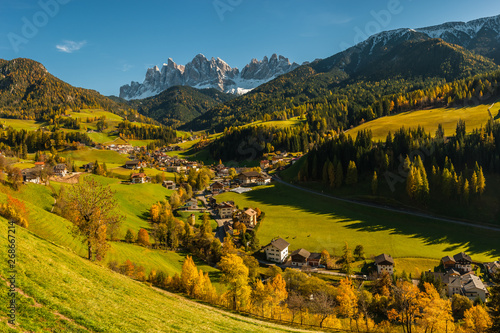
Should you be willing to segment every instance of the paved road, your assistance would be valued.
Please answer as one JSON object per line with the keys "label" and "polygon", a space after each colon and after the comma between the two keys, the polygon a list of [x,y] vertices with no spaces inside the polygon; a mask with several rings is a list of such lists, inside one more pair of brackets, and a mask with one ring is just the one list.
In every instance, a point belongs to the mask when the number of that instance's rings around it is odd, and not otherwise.
{"label": "paved road", "polygon": [[500,227],[497,227],[485,225],[475,224],[457,220],[447,218],[443,218],[423,213],[422,213],[384,206],[372,203],[368,203],[355,200],[351,199],[342,198],[312,190],[302,187],[288,183],[280,179],[276,176],[272,176],[274,180],[284,185],[306,192],[344,202],[351,203],[367,207],[375,208],[387,211],[403,214],[419,217],[436,220],[449,223],[492,231],[500,232]]}
{"label": "paved road", "polygon": [[224,227],[224,222],[232,220],[230,219],[217,219],[214,210],[209,206],[205,197],[202,193],[198,193],[196,196],[197,199],[203,202],[204,206],[207,207],[203,210],[206,210],[210,215],[216,221],[218,226],[215,233],[215,237],[217,237],[220,241],[222,244],[226,235],[225,234]]}

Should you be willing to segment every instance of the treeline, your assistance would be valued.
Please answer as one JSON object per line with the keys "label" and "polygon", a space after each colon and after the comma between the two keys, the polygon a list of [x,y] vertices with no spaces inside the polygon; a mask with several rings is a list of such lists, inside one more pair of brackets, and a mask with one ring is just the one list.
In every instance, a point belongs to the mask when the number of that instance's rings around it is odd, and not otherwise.
{"label": "treeline", "polygon": [[9,127],[7,130],[0,132],[0,149],[14,152],[19,155],[23,155],[27,153],[33,153],[37,151],[42,151],[49,150],[53,147],[59,149],[74,145],[76,143],[81,143],[87,145],[93,144],[93,142],[86,133],[76,132],[66,132],[59,130],[53,132],[49,132],[41,130],[34,131],[20,130],[16,130]]}
{"label": "treeline", "polygon": [[110,99],[93,90],[73,87],[50,74],[41,63],[28,59],[19,58],[8,61],[0,59],[0,117],[42,121],[48,122],[66,114],[71,111],[78,111],[82,109],[101,109],[112,112],[130,120],[153,123],[155,122],[149,118],[139,114],[127,105]]}
{"label": "treeline", "polygon": [[480,332],[495,331],[500,323],[500,290],[497,286],[491,290],[491,301],[487,307],[479,302],[474,303],[464,296],[456,295],[449,299],[442,295],[442,283],[423,274],[420,284],[416,286],[406,277],[392,277],[385,273],[368,288],[360,285],[354,280],[345,277],[336,287],[322,280],[295,269],[287,269],[283,272],[279,269],[271,270],[273,275],[263,281],[261,276],[255,268],[259,266],[251,257],[234,253],[224,253],[219,264],[222,274],[220,281],[226,285],[227,289],[223,294],[219,294],[214,287],[208,274],[197,268],[192,258],[188,256],[183,264],[181,273],[170,276],[162,271],[152,270],[147,277],[143,268],[128,260],[120,265],[115,262],[109,264],[109,268],[131,277],[170,291],[183,293],[205,302],[262,318],[274,320],[285,324],[313,326],[341,331],[362,332],[390,332],[401,329],[405,332],[443,332],[447,331]]}
{"label": "treeline", "polygon": [[416,110],[428,107],[461,106],[475,105],[488,100],[500,94],[499,86],[500,72],[493,72],[447,83],[439,80],[431,80],[425,84],[413,85],[409,82],[405,85],[401,82],[402,86],[398,89],[393,90],[391,86],[397,86],[397,81],[391,85],[385,81],[380,82],[380,85],[387,88],[384,95],[376,93],[376,90],[370,90],[371,86],[363,82],[357,82],[344,88],[347,93],[339,95],[332,95],[321,100],[313,100],[291,109],[291,115],[298,115],[306,114],[309,127],[312,131],[319,131],[321,135],[330,130],[338,131],[349,128],[377,118],[411,110]]}
{"label": "treeline", "polygon": [[345,184],[352,185],[356,183],[358,178],[372,179],[374,189],[379,178],[384,177],[390,184],[406,183],[409,196],[425,203],[430,190],[450,198],[456,198],[468,203],[469,197],[478,197],[484,192],[486,181],[483,172],[500,173],[500,124],[489,121],[485,128],[475,130],[467,135],[464,121],[458,121],[455,137],[445,138],[443,129],[440,125],[434,138],[421,127],[409,130],[402,128],[393,134],[389,133],[385,143],[372,141],[371,131],[360,131],[354,141],[351,136],[343,133],[311,150],[299,171],[297,178],[301,181],[320,181],[331,187],[339,187]]}
{"label": "treeline", "polygon": [[325,137],[332,136],[346,129],[376,118],[401,112],[429,107],[448,106],[464,106],[482,103],[500,94],[499,86],[500,72],[494,72],[456,81],[449,83],[439,80],[430,80],[424,84],[417,81],[408,81],[400,79],[384,80],[376,83],[359,81],[341,88],[334,88],[331,94],[318,98],[310,99],[298,106],[291,104],[284,108],[267,113],[263,113],[261,117],[249,119],[246,121],[261,120],[285,120],[292,117],[299,116],[306,120],[305,125],[282,129],[262,126],[236,127],[240,122],[232,120],[224,130],[224,135],[213,142],[210,149],[212,157],[227,160],[239,160],[247,158],[250,153],[253,159],[256,151],[258,158],[262,153],[269,152],[270,148],[295,152],[307,152],[309,148],[309,143],[323,144]]}
{"label": "treeline", "polygon": [[169,127],[161,126],[147,125],[143,124],[139,125],[132,123],[126,120],[122,122],[118,125],[118,131],[120,135],[127,139],[152,140],[156,140],[159,146],[162,145],[167,145],[175,142],[176,138],[176,131]]}
{"label": "treeline", "polygon": [[276,151],[286,151],[290,152],[309,151],[311,142],[316,142],[321,143],[323,139],[317,134],[311,134],[306,123],[306,125],[282,128],[267,126],[231,127],[224,130],[224,135],[212,142],[209,147],[210,153],[214,159],[221,159],[225,161],[234,160],[254,159],[259,158],[264,154]]}
{"label": "treeline", "polygon": [[[363,119],[367,121],[365,109],[385,97],[400,93],[406,94],[412,91],[442,85],[445,81],[439,78],[418,78],[408,79],[396,76],[392,78],[375,81],[361,80],[363,79],[349,80],[338,73],[325,73],[313,80],[308,80],[281,85],[280,79],[266,85],[268,86],[272,84],[278,86],[267,93],[259,93],[259,89],[227,103],[216,106],[189,124],[194,129],[201,129],[208,128],[219,131],[231,126],[241,126],[258,120],[281,120],[295,116],[308,114],[313,111],[315,121],[326,117],[328,126],[325,130],[342,128],[346,129]],[[309,122],[309,126],[313,129],[318,125],[314,122]],[[327,81],[332,81],[337,83],[328,85]],[[293,73],[289,73],[284,76],[289,76]],[[342,77],[337,78],[337,74]]]}

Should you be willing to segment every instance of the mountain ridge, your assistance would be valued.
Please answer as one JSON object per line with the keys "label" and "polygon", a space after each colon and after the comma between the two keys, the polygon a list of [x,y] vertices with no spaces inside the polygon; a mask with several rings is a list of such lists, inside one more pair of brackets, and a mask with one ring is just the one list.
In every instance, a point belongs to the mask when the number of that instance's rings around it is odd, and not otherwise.
{"label": "mountain ridge", "polygon": [[161,69],[157,66],[148,69],[143,83],[133,81],[129,84],[120,87],[120,92],[119,97],[129,100],[134,99],[140,99],[154,96],[171,87],[183,85],[199,89],[208,88],[214,88],[223,92],[237,94],[243,94],[253,89],[261,84],[269,81],[298,67],[297,63],[290,63],[289,59],[280,55],[274,54],[269,58],[266,56],[260,61],[255,58],[240,71],[237,67],[232,68],[223,60],[219,58],[215,58],[207,59],[204,55],[200,53],[193,58],[193,60],[185,65],[178,65],[170,58],[163,65]]}
{"label": "mountain ridge", "polygon": [[[497,70],[499,66],[491,60],[457,44],[452,44],[440,39],[435,39],[413,29],[399,29],[373,35],[366,40],[344,51],[327,58],[305,65],[260,86],[252,91],[229,102],[214,108],[187,124],[182,128],[222,130],[227,127],[263,119],[264,115],[274,113],[308,103],[314,103],[315,99],[330,99],[332,93],[338,93],[339,97],[346,96],[343,87],[351,85],[402,80],[406,81],[404,91],[408,92],[417,87],[428,87],[430,81],[440,82],[440,80],[452,81]],[[397,87],[393,82],[385,89],[379,89],[375,95],[392,94]],[[365,108],[369,105],[366,101],[358,105]],[[377,96],[367,97],[373,101]],[[363,98],[354,96],[357,100]]]}

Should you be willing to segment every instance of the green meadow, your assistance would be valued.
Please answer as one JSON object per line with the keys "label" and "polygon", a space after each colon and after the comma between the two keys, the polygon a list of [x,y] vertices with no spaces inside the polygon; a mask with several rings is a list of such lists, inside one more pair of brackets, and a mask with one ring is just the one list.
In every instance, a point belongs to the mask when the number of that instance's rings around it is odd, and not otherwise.
{"label": "green meadow", "polygon": [[85,149],[66,152],[63,152],[59,155],[66,158],[70,158],[76,162],[78,161],[81,162],[79,165],[85,164],[89,162],[95,162],[96,160],[100,162],[113,163],[124,165],[128,159],[126,155],[122,155],[117,152],[109,150],[101,150],[90,148],[85,148]]}
{"label": "green meadow", "polygon": [[263,121],[257,121],[241,126],[242,127],[259,126],[263,125],[264,126],[281,128],[298,126],[298,125],[305,122],[305,120],[298,119],[300,118],[298,117],[294,117],[287,120],[283,120]]}
{"label": "green meadow", "polygon": [[16,130],[25,130],[30,131],[39,129],[43,124],[39,122],[32,120],[11,119],[5,118],[0,118],[0,125],[4,125],[5,127],[9,127],[9,126]]}
{"label": "green meadow", "polygon": [[492,108],[490,104],[459,108],[452,107],[442,108],[437,108],[406,112],[390,116],[383,117],[370,121],[351,129],[346,132],[354,138],[359,131],[370,129],[374,140],[385,140],[389,131],[393,133],[402,127],[409,128],[415,128],[420,125],[434,137],[438,124],[442,124],[446,136],[453,136],[455,133],[457,122],[461,119],[465,121],[467,130],[470,131],[485,125],[490,117],[488,111],[489,107],[493,118],[499,113],[500,107],[500,103],[495,103]]}
{"label": "green meadow", "polygon": [[[138,282],[84,259],[60,246],[40,238],[30,231],[16,227],[16,246],[17,324],[15,328],[7,323],[7,306],[0,307],[0,332],[188,332],[210,331],[215,332],[291,332],[299,330],[260,321],[210,307]],[[10,301],[7,297],[6,277],[11,275],[6,265],[0,265],[0,275],[6,291],[0,294],[0,302],[6,304]],[[0,238],[5,245],[7,242],[7,220],[0,218]]]}
{"label": "green meadow", "polygon": [[80,111],[72,112],[70,113],[71,117],[81,119],[84,121],[87,118],[99,118],[103,116],[107,117],[106,118],[106,121],[110,121],[119,122],[123,121],[122,117],[113,113],[99,109],[81,109]]}
{"label": "green meadow", "polygon": [[[82,257],[86,257],[86,248],[81,239],[71,234],[71,223],[67,220],[50,212],[54,203],[53,192],[58,192],[61,186],[69,186],[61,183],[51,182],[50,187],[32,184],[22,187],[20,191],[14,191],[5,185],[0,185],[0,202],[5,202],[8,194],[24,201],[29,213],[29,230],[38,236],[66,249]],[[150,228],[149,224],[145,219],[152,204],[169,196],[172,191],[167,190],[159,185],[148,184],[122,185],[115,179],[96,176],[91,176],[97,178],[101,183],[109,185],[116,192],[115,197],[121,214],[125,215],[125,221],[122,226],[120,238],[123,239],[127,229],[131,228],[136,235],[139,228]],[[128,244],[120,241],[110,243],[110,248],[104,262],[116,261],[121,263],[128,259],[145,268],[146,272],[153,270],[162,270],[171,275],[180,272],[186,254],[148,249],[134,244]],[[219,271],[197,260],[197,265],[209,274],[218,288]]]}
{"label": "green meadow", "polygon": [[363,245],[367,256],[370,257],[385,252],[396,258],[411,257],[438,259],[446,255],[464,251],[470,254],[474,260],[483,261],[496,260],[500,255],[498,244],[500,233],[472,227],[463,226],[367,207],[301,191],[281,184],[276,184],[257,188],[252,191],[242,194],[228,192],[217,196],[217,201],[234,200],[239,207],[259,207],[266,215],[258,231],[258,236],[262,246],[275,237],[282,237],[290,243],[290,250],[305,248],[310,251],[320,251],[325,249],[339,256],[346,241],[352,249],[359,244]]}

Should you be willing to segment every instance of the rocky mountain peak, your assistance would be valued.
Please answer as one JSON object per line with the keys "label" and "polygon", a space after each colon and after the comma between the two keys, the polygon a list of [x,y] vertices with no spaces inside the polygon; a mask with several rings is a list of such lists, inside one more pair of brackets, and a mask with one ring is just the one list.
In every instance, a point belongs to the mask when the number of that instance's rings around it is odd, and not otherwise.
{"label": "rocky mountain peak", "polygon": [[273,54],[270,59],[266,55],[261,61],[254,59],[240,72],[238,68],[232,67],[219,57],[208,59],[201,53],[195,56],[192,61],[183,66],[176,64],[170,57],[160,70],[157,66],[148,69],[143,83],[133,82],[129,85],[125,85],[120,88],[120,97],[127,99],[138,99],[153,96],[175,85],[183,85],[198,88],[215,88],[221,91],[239,94],[245,93],[250,90],[278,76],[286,73],[298,67],[298,63],[291,63],[287,58]]}

